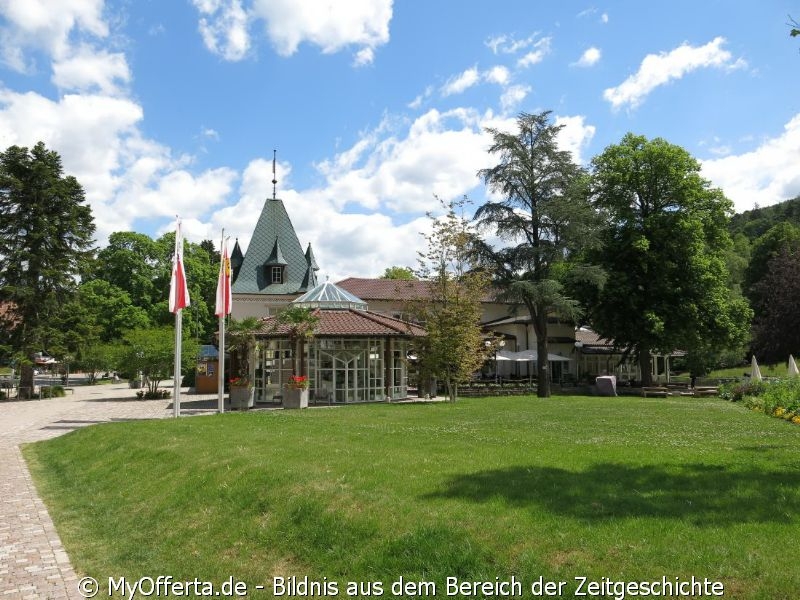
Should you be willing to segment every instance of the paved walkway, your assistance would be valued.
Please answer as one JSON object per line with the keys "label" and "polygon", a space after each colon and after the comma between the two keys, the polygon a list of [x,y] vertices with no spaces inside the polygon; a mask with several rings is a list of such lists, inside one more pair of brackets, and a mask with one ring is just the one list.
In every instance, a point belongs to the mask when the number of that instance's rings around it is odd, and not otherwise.
{"label": "paved walkway", "polygon": [[[78,580],[46,508],[37,493],[19,448],[19,444],[51,438],[91,424],[118,420],[167,418],[173,415],[172,400],[141,401],[135,398],[135,392],[125,384],[76,386],[73,394],[63,398],[23,401],[0,401],[0,600],[81,599],[77,586]],[[189,395],[184,392],[181,398],[182,416],[215,413],[217,406],[216,395]],[[165,381],[164,388],[172,389]]]}

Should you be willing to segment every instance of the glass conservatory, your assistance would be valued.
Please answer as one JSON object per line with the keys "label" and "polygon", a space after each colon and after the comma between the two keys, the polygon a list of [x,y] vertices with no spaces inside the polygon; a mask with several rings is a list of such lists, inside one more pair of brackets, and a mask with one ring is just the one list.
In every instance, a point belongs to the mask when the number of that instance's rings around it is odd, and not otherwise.
{"label": "glass conservatory", "polygon": [[285,326],[274,324],[274,317],[267,318],[262,329],[260,355],[256,357],[256,402],[282,404],[284,386],[293,374],[305,375],[310,379],[310,404],[341,404],[402,399],[408,396],[408,351],[413,338],[426,334],[421,327],[395,318],[369,311],[365,302],[329,282],[325,282],[294,301],[294,305],[312,309],[318,320],[312,339],[303,343],[293,343]]}

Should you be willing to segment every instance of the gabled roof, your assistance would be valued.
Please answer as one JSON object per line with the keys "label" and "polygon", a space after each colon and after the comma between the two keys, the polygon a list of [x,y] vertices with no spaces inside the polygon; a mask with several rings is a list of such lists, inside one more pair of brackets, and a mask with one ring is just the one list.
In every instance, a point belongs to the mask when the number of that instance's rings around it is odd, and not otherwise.
{"label": "gabled roof", "polygon": [[[282,200],[278,199],[269,199],[265,202],[237,277],[232,287],[232,293],[249,294],[294,294],[301,291],[308,266],[306,258]],[[271,283],[270,274],[267,268],[268,264],[285,265],[283,283]]]}
{"label": "gabled roof", "polygon": [[368,302],[372,300],[409,300],[430,297],[430,283],[426,281],[412,280],[378,279],[374,279],[350,277],[336,283],[339,287]]}
{"label": "gabled roof", "polygon": [[[373,300],[404,301],[422,299],[431,297],[431,287],[434,282],[416,280],[376,279],[351,277],[337,282],[338,286],[368,302]],[[499,301],[495,298],[496,294],[494,290],[488,289],[482,301],[489,303],[497,302],[507,304],[511,303]]]}
{"label": "gabled roof", "polygon": [[[352,337],[375,336],[408,337],[418,337],[427,335],[425,330],[419,326],[394,318],[364,310],[346,309],[316,309],[311,313],[319,319],[314,331],[314,337]],[[290,326],[286,324],[275,326],[275,317],[269,317],[261,320],[263,324],[258,334],[268,338],[285,337],[289,334]]]}

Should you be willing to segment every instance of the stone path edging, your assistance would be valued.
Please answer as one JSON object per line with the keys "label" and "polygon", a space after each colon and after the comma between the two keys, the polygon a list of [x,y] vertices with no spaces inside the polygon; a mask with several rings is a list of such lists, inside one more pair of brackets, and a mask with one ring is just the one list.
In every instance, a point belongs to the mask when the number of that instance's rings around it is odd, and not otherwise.
{"label": "stone path edging", "polygon": [[[125,384],[75,386],[73,394],[62,398],[22,401],[0,401],[0,600],[77,600],[84,597],[78,592],[78,580],[47,510],[36,490],[20,450],[20,444],[51,438],[95,423],[119,420],[168,418],[173,416],[171,400],[136,400],[134,391]],[[183,394],[182,399],[182,416],[216,413],[216,394],[203,396]],[[165,381],[164,387],[171,388]]]}

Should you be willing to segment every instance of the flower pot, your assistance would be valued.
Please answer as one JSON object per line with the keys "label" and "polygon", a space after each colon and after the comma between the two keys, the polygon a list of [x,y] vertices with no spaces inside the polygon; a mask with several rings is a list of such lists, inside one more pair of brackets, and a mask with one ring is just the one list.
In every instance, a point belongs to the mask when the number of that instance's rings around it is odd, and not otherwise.
{"label": "flower pot", "polygon": [[254,406],[254,387],[250,386],[239,386],[231,385],[229,394],[231,405],[231,409],[236,410],[245,410]]}
{"label": "flower pot", "polygon": [[283,407],[286,409],[295,409],[306,408],[308,405],[309,393],[309,389],[296,389],[286,388],[283,393]]}

